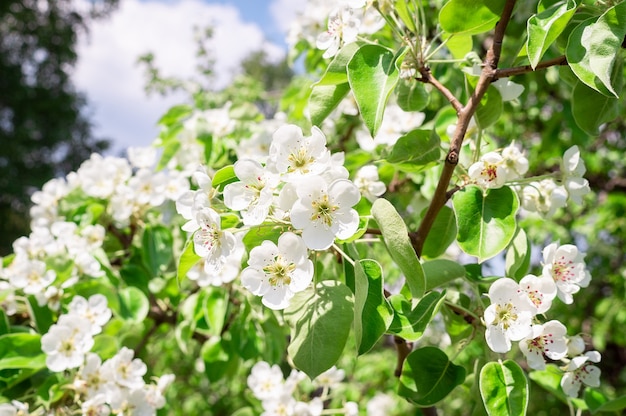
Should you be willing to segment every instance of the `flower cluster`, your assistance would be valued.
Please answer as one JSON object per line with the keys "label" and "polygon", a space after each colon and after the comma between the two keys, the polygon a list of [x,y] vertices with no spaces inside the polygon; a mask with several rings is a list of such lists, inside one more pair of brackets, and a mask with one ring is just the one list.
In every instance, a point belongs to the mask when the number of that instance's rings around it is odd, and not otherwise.
{"label": "flower cluster", "polygon": [[511,144],[500,152],[489,152],[483,155],[478,162],[471,165],[468,170],[469,177],[478,185],[486,189],[501,188],[506,182],[510,182],[520,178],[528,171],[528,161],[515,145]]}
{"label": "flower cluster", "polygon": [[[331,392],[341,384],[345,377],[345,371],[333,367],[321,374],[312,382],[312,386],[306,386],[308,378],[305,374],[297,370],[292,370],[289,376],[285,379],[279,365],[271,365],[263,360],[254,365],[248,378],[247,383],[254,396],[260,400],[265,415],[304,416],[317,416],[328,413],[329,409],[325,409],[325,403],[327,404],[332,397]],[[342,408],[334,409],[337,413],[358,416],[358,405],[354,402],[344,402]],[[311,392],[303,394],[306,390],[312,389],[320,389],[321,394],[311,399]]]}
{"label": "flower cluster", "polygon": [[573,303],[573,294],[589,284],[590,275],[585,266],[584,257],[574,245],[559,245],[552,243],[543,250],[543,268],[541,276],[527,275],[518,282],[509,278],[498,279],[490,287],[488,296],[491,302],[484,314],[487,344],[494,352],[505,353],[511,350],[511,341],[519,341],[519,348],[525,356],[529,367],[536,370],[545,369],[547,359],[564,361],[566,374],[563,379],[564,389],[568,395],[575,397],[582,382],[588,385],[596,386],[600,371],[595,367],[588,369],[591,374],[588,378],[584,369],[587,361],[599,362],[599,355],[596,351],[587,359],[576,357],[583,351],[568,347],[571,340],[578,337],[567,338],[567,328],[560,321],[552,320],[542,323],[538,320],[538,316],[547,313],[557,295],[565,304]]}
{"label": "flower cluster", "polygon": [[[312,280],[313,270],[312,262],[308,258],[308,250],[323,250],[329,248],[336,238],[347,239],[354,235],[359,225],[359,215],[353,207],[362,198],[358,187],[348,177],[348,172],[343,165],[343,153],[331,154],[326,145],[326,138],[319,128],[313,127],[310,136],[304,136],[302,130],[294,125],[284,125],[275,131],[270,142],[265,165],[253,159],[240,159],[232,167],[238,181],[227,184],[223,190],[223,204],[232,211],[239,212],[245,229],[271,224],[284,228],[288,226],[297,231],[282,234],[277,242],[267,241],[250,251],[248,266],[241,274],[242,283],[254,294],[263,297],[264,305],[276,309],[284,309],[295,293],[306,289]],[[213,188],[211,179],[202,167],[193,174],[199,189],[184,192],[176,204],[177,211],[187,220],[182,229],[193,234],[194,251],[201,259],[201,267],[195,266],[191,276],[201,284],[219,284],[231,281],[239,274],[242,257],[245,252],[238,228],[222,228],[222,219],[219,212],[219,192]],[[373,188],[368,191],[370,198],[383,192],[376,173],[370,169],[366,179],[361,179],[361,186]]]}
{"label": "flower cluster", "polygon": [[589,183],[583,176],[586,170],[584,162],[580,156],[579,150],[577,146],[573,146],[564,153],[561,164],[561,168],[557,175],[557,178],[546,178],[532,182],[522,188],[521,197],[522,207],[528,211],[532,212],[536,212],[549,219],[560,208],[565,206],[568,200],[580,205],[584,196],[590,192]]}

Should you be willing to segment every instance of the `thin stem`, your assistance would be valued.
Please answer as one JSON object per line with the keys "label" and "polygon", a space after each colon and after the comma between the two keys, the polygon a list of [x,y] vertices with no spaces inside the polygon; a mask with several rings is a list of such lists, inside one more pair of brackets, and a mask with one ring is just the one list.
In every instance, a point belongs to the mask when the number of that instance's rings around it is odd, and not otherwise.
{"label": "thin stem", "polygon": [[337,244],[333,244],[332,246],[334,250],[335,250],[347,261],[353,266],[355,265],[355,261],[346,253],[342,250],[341,249]]}
{"label": "thin stem", "polygon": [[568,65],[567,59],[565,55],[541,62],[534,68],[529,65],[502,69],[496,70],[495,79],[509,77],[535,71],[541,69],[543,69],[554,66],[561,66]]}
{"label": "thin stem", "polygon": [[444,95],[444,96],[451,104],[458,113],[462,110],[463,106],[460,102],[449,89],[439,82],[432,74],[431,70],[427,66],[420,69],[421,78],[417,78],[418,81],[431,84],[439,91]]}

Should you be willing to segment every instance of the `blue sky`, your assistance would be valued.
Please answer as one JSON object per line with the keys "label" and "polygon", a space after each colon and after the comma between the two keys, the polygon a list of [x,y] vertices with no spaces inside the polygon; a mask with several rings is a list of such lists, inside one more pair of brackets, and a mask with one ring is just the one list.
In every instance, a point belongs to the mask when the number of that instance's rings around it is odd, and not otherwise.
{"label": "blue sky", "polygon": [[108,19],[92,22],[89,36],[80,39],[78,50],[79,59],[74,74],[74,81],[78,89],[86,94],[89,105],[88,116],[93,121],[95,136],[114,139],[112,154],[119,154],[129,146],[149,146],[158,133],[156,121],[170,106],[180,103],[184,96],[145,96],[143,71],[136,63],[138,56],[150,52],[155,53],[155,62],[166,76],[190,77],[194,74],[194,56],[193,27],[211,24],[215,30],[210,46],[215,58],[216,87],[224,86],[238,67],[240,61],[255,50],[262,49],[278,60],[286,53],[285,37],[288,24],[305,2],[296,0],[122,0],[119,7]]}

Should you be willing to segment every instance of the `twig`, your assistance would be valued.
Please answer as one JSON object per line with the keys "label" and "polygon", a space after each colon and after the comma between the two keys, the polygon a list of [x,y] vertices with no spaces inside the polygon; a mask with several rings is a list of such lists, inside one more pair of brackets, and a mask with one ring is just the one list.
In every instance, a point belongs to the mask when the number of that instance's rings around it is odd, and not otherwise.
{"label": "twig", "polygon": [[495,79],[509,77],[547,68],[553,66],[561,66],[568,65],[567,59],[565,55],[541,62],[533,69],[530,65],[526,65],[517,67],[508,68],[496,70]]}
{"label": "twig", "polygon": [[431,71],[429,67],[424,67],[420,69],[421,78],[416,78],[418,81],[431,84],[439,91],[440,91],[451,104],[455,109],[459,113],[463,107],[459,101],[449,89],[442,84],[433,76]]}
{"label": "twig", "polygon": [[495,78],[500,57],[503,37],[514,7],[516,0],[506,0],[500,19],[495,28],[493,42],[487,53],[482,72],[475,89],[469,98],[467,104],[459,109],[451,102],[457,111],[459,117],[456,127],[434,196],[422,221],[417,231],[410,234],[414,249],[420,258],[424,242],[439,212],[449,198],[447,193],[451,178],[458,162],[461,146],[471,119],[475,113],[479,103],[491,83]]}
{"label": "twig", "polygon": [[402,373],[403,364],[407,357],[410,353],[412,349],[412,343],[407,342],[406,340],[398,336],[394,336],[394,342],[396,346],[397,354],[397,365],[394,374],[398,379]]}

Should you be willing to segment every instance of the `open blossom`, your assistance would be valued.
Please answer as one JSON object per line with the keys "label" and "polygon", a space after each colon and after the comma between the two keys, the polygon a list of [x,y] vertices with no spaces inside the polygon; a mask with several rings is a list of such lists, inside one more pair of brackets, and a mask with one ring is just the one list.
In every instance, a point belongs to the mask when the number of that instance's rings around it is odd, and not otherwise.
{"label": "open blossom", "polygon": [[335,56],[342,44],[347,44],[355,42],[359,33],[360,20],[354,16],[354,10],[349,7],[345,6],[332,11],[328,19],[328,27],[327,31],[322,33],[317,37],[316,46],[320,49],[325,51],[322,57],[327,58]]}
{"label": "open blossom", "polygon": [[46,270],[46,265],[43,261],[35,260],[26,260],[22,261],[16,262],[16,267],[9,272],[9,281],[15,288],[22,289],[27,294],[35,294],[44,292],[49,285],[53,283],[56,278],[56,273],[52,270]]}
{"label": "open blossom", "polygon": [[321,177],[314,176],[299,184],[296,190],[298,197],[291,210],[291,220],[294,227],[302,230],[302,237],[308,248],[315,250],[324,250],[331,246],[335,238],[346,239],[352,236],[358,228],[359,220],[358,213],[352,208],[360,199],[359,189],[350,181],[346,179],[338,179],[328,185]]}
{"label": "open blossom", "polygon": [[92,335],[98,334],[102,331],[102,327],[110,320],[112,313],[107,304],[108,302],[106,297],[101,294],[96,294],[91,296],[88,300],[78,295],[73,298],[69,305],[69,314],[73,316],[77,316],[87,319],[91,325],[91,329],[90,330]]}
{"label": "open blossom", "polygon": [[357,172],[353,183],[359,188],[360,193],[370,201],[372,202],[384,193],[386,192],[386,186],[379,178],[378,171],[375,165],[367,165],[360,168]]}
{"label": "open blossom", "polygon": [[586,168],[583,160],[580,156],[579,150],[577,146],[571,146],[564,154],[561,166],[562,180],[570,199],[577,204],[582,204],[582,197],[590,192],[589,183],[583,176],[586,171]]}
{"label": "open blossom", "polygon": [[311,136],[305,137],[299,127],[295,125],[287,125],[280,128],[274,133],[272,142],[270,146],[268,164],[280,174],[282,179],[287,182],[296,181],[307,175],[320,174],[326,170],[330,161],[331,156],[329,151],[326,147],[326,138],[320,129],[314,126],[311,130]]}
{"label": "open blossom", "polygon": [[584,254],[580,253],[576,246],[569,244],[559,246],[554,242],[543,249],[543,276],[553,279],[555,281],[557,289],[557,296],[565,303],[570,305],[573,301],[573,294],[577,293],[581,287],[588,287],[591,277],[586,267],[584,261]]}
{"label": "open blossom", "polygon": [[85,354],[90,351],[94,343],[93,338],[89,329],[91,325],[86,319],[76,316],[62,315],[56,324],[51,326],[48,332],[42,336],[41,341],[42,350],[46,355],[46,365],[51,371],[58,372],[72,368],[76,368],[83,364]]}
{"label": "open blossom", "polygon": [[199,225],[200,229],[196,231],[193,237],[195,253],[199,256],[204,258],[205,264],[205,271],[208,273],[214,273],[219,271],[225,263],[226,259],[235,248],[236,240],[233,234],[229,232],[221,230],[221,220],[219,214],[210,208],[204,208],[196,213],[196,221]]}
{"label": "open blossom", "polygon": [[483,155],[479,161],[471,165],[468,170],[469,177],[477,183],[480,187],[487,189],[498,188],[502,187],[508,178],[503,156],[496,152],[490,152]]}
{"label": "open blossom", "polygon": [[237,161],[234,165],[234,173],[241,181],[226,185],[224,189],[224,202],[227,207],[234,210],[241,211],[242,218],[245,225],[259,225],[264,221],[270,212],[273,200],[273,193],[279,181],[278,176],[265,169],[259,162],[247,159]]}
{"label": "open blossom", "polygon": [[520,178],[528,171],[529,165],[528,159],[523,154],[513,143],[502,150],[502,156],[504,160],[503,164],[507,181],[512,181]]}
{"label": "open blossom", "polygon": [[267,240],[251,250],[247,268],[241,272],[241,283],[254,294],[263,297],[262,303],[271,309],[283,309],[288,306],[290,300],[294,294],[307,288],[312,281],[313,273],[313,262],[307,258],[307,250],[302,238],[290,232],[281,235],[277,245]]}
{"label": "open blossom", "polygon": [[601,359],[600,353],[596,351],[588,351],[583,355],[572,358],[565,368],[565,373],[560,383],[563,390],[569,397],[577,397],[579,390],[582,385],[593,387],[600,387],[600,369],[591,363],[598,363]]}
{"label": "open blossom", "polygon": [[556,210],[566,205],[567,197],[567,193],[564,187],[558,185],[551,179],[544,179],[539,182],[533,182],[523,188],[521,198],[522,207],[528,211],[536,212],[542,215],[546,218],[552,217]]}
{"label": "open blossom", "polygon": [[279,395],[282,392],[284,380],[282,372],[278,365],[270,366],[266,361],[260,361],[254,365],[247,380],[248,387],[252,390],[254,396],[262,401],[268,400]]}
{"label": "open blossom", "polygon": [[560,321],[552,320],[540,325],[533,325],[531,334],[519,342],[521,352],[525,355],[529,367],[536,370],[541,370],[545,369],[545,360],[544,356],[554,360],[559,360],[565,357],[567,353],[567,347],[566,328]]}
{"label": "open blossom", "polygon": [[105,362],[101,368],[101,373],[107,380],[112,381],[126,388],[132,389],[141,388],[145,385],[143,378],[147,371],[147,367],[145,363],[138,358],[134,358],[134,351],[126,347],[122,347],[117,354]]}
{"label": "open blossom", "polygon": [[556,297],[557,291],[556,285],[553,279],[544,276],[540,277],[532,275],[527,275],[520,280],[519,285],[519,293],[522,295],[526,295],[533,305],[537,308],[536,313],[538,314],[542,314],[549,310],[554,299]]}
{"label": "open blossom", "polygon": [[195,190],[189,190],[182,193],[176,201],[176,211],[185,219],[189,221],[181,227],[184,231],[191,232],[196,230],[200,227],[196,220],[195,215],[198,210],[204,207],[210,207],[212,198],[214,195],[214,190],[212,186],[212,180],[204,167],[198,166],[196,170],[193,172],[192,177],[199,189]]}
{"label": "open blossom", "polygon": [[492,304],[485,310],[484,317],[484,321],[487,326],[486,333],[486,340],[488,345],[494,352],[505,353],[509,351],[511,347],[511,341],[518,341],[528,336],[531,332],[531,325],[536,309],[526,296],[520,296],[519,292],[519,285],[513,280],[509,278],[502,278],[495,281],[491,286],[489,290],[489,298]]}

